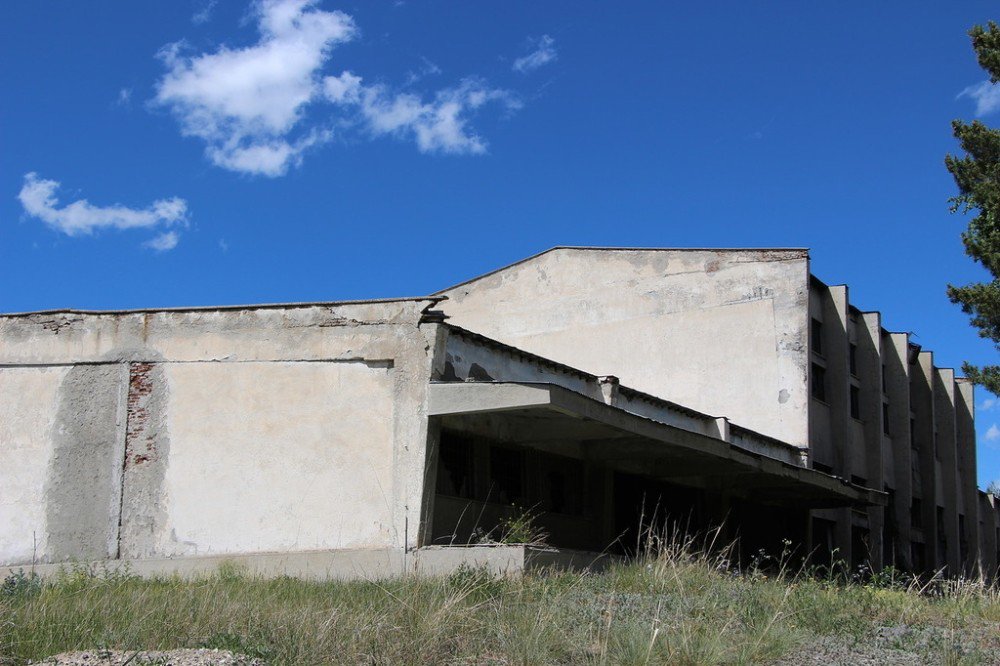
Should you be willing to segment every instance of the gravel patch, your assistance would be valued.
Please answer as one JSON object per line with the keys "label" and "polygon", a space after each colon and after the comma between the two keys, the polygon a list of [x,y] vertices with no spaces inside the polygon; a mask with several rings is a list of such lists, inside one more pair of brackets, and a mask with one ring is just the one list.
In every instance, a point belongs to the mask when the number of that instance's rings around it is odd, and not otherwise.
{"label": "gravel patch", "polygon": [[100,650],[65,653],[47,658],[41,661],[32,663],[43,665],[76,666],[266,666],[265,662],[261,660],[223,650],[209,649],[179,649],[168,651],[122,651]]}
{"label": "gravel patch", "polygon": [[899,625],[878,627],[860,640],[843,637],[827,636],[811,641],[775,662],[772,666],[881,666],[916,666],[931,663],[1000,664],[1000,633],[993,624],[966,624],[959,630],[930,626]]}

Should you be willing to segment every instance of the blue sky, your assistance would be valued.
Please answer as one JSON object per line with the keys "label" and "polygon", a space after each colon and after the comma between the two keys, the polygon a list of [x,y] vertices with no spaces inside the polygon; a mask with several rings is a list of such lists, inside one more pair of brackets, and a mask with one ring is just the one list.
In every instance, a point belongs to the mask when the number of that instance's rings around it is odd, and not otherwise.
{"label": "blue sky", "polygon": [[[941,161],[955,147],[948,122],[956,116],[1000,125],[1000,96],[985,87],[965,33],[973,23],[999,18],[992,3],[824,3],[370,2],[350,4],[285,0],[253,5],[227,0],[181,0],[160,3],[15,1],[3,4],[0,43],[0,218],[0,311],[311,301],[425,294],[555,245],[668,246],[803,246],[811,248],[813,272],[829,283],[848,283],[856,306],[881,310],[888,329],[912,331],[941,367],[995,361],[996,355],[944,295],[945,285],[982,277],[961,250],[962,218],[947,212],[954,186]],[[980,482],[1000,477],[1000,405],[979,391]]]}

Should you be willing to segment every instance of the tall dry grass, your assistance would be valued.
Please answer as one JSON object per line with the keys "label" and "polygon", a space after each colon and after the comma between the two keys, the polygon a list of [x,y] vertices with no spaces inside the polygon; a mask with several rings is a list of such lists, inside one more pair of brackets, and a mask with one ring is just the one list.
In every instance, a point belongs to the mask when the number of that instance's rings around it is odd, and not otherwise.
{"label": "tall dry grass", "polygon": [[127,574],[73,570],[40,582],[29,577],[7,582],[0,594],[0,664],[21,664],[63,651],[94,648],[147,649],[215,646],[260,657],[274,664],[368,663],[373,664],[551,664],[741,664],[768,663],[819,638],[834,636],[849,642],[864,642],[886,627],[934,628],[935,633],[909,632],[899,638],[898,650],[915,650],[931,663],[990,663],[989,647],[965,646],[962,638],[975,628],[1000,624],[1000,597],[982,581],[940,584],[896,578],[854,582],[790,567],[783,561],[736,571],[726,548],[703,549],[700,540],[654,542],[637,561],[618,564],[599,574],[547,571],[514,579],[496,578],[479,569],[464,569],[446,578],[400,578],[380,581],[311,582],[288,578],[268,580],[246,575],[231,565],[208,577],[142,579]]}

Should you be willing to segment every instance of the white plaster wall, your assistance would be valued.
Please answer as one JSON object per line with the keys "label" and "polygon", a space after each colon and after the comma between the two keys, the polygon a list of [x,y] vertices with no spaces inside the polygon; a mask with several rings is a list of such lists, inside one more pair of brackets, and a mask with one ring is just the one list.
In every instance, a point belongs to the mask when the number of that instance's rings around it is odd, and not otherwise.
{"label": "white plaster wall", "polygon": [[371,367],[363,362],[248,363],[165,364],[169,390],[168,423],[169,451],[164,484],[165,527],[160,535],[159,556],[373,547],[389,545],[392,520],[393,406],[391,367]]}
{"label": "white plaster wall", "polygon": [[137,559],[265,550],[351,549],[400,550],[417,545],[423,506],[427,433],[426,394],[431,368],[444,339],[435,324],[420,325],[421,315],[434,299],[121,313],[48,312],[0,317],[0,565],[30,561],[32,530],[38,534],[39,561],[60,562],[114,558]]}
{"label": "white plaster wall", "polygon": [[40,368],[0,368],[0,564],[30,563],[33,556],[43,561],[47,554],[47,524],[45,494],[49,466],[54,448],[52,432],[56,419],[59,397],[59,389],[68,369],[63,367],[44,367]]}
{"label": "white plaster wall", "polygon": [[440,304],[451,323],[598,375],[616,374],[625,385],[715,416],[727,416],[735,423],[802,447],[807,444],[807,347],[808,259],[802,251],[728,251],[558,249],[442,293],[450,299]]}

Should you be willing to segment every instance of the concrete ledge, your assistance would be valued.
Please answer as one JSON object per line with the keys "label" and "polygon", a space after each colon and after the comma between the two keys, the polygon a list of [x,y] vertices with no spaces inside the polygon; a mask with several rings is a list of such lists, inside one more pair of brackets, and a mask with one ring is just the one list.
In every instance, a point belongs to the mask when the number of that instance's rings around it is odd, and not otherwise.
{"label": "concrete ledge", "polygon": [[618,559],[613,556],[589,552],[500,544],[468,546],[430,546],[406,553],[398,549],[314,551],[291,553],[254,553],[154,559],[114,560],[11,565],[0,567],[0,579],[18,571],[33,571],[44,578],[79,568],[97,571],[129,573],[144,577],[196,577],[214,574],[222,564],[234,565],[248,574],[267,578],[287,576],[309,580],[375,580],[411,575],[442,576],[451,574],[463,566],[484,569],[495,575],[514,577],[528,571],[546,568],[573,569],[603,568]]}
{"label": "concrete ledge", "polygon": [[403,575],[406,570],[403,551],[395,549],[312,551],[292,553],[257,553],[154,559],[107,560],[45,564],[25,564],[0,567],[0,578],[18,570],[32,570],[44,577],[79,567],[116,572],[128,572],[144,577],[171,576],[194,577],[207,575],[216,572],[221,564],[230,563],[250,574],[268,577],[288,576],[312,580],[343,580],[388,578]]}
{"label": "concrete ledge", "polygon": [[427,575],[447,575],[464,565],[476,568],[484,568],[495,575],[516,576],[527,572],[545,569],[576,570],[600,570],[621,559],[616,556],[601,553],[514,544],[497,544],[493,545],[447,546],[429,546],[414,551],[414,572]]}

